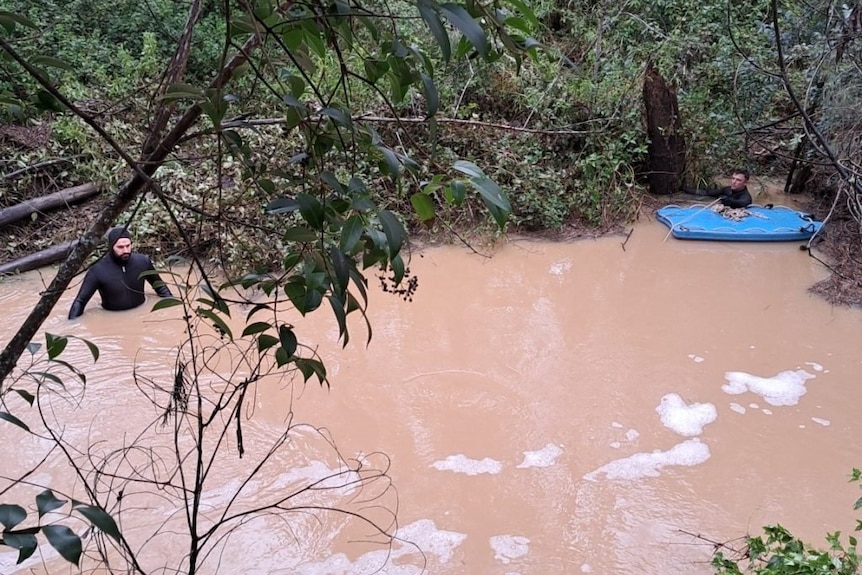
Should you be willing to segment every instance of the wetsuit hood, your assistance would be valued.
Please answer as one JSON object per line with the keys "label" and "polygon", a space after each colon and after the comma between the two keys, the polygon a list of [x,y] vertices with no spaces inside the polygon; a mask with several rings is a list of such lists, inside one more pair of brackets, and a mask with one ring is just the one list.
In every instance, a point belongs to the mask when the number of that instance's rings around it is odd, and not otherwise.
{"label": "wetsuit hood", "polygon": [[111,259],[118,265],[122,266],[125,262],[116,256],[113,250],[114,245],[122,238],[132,239],[130,235],[125,227],[115,227],[110,230],[107,235],[107,244],[108,248],[107,252]]}

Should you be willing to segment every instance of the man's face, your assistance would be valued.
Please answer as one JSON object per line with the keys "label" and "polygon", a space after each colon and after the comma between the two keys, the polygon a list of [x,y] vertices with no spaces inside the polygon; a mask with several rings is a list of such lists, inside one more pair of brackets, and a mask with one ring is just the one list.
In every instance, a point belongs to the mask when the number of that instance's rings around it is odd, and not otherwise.
{"label": "man's face", "polygon": [[120,238],[113,246],[113,251],[116,257],[125,262],[128,260],[132,251],[132,244],[130,238]]}
{"label": "man's face", "polygon": [[745,187],[747,183],[748,179],[744,174],[738,173],[734,173],[731,178],[731,182],[730,186],[733,191],[738,191]]}

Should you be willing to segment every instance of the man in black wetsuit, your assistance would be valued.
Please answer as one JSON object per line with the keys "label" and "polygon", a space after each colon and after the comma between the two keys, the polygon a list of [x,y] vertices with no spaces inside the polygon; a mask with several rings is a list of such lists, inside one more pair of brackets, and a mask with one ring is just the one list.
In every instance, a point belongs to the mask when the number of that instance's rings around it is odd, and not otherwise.
{"label": "man in black wetsuit", "polygon": [[704,195],[712,197],[718,197],[720,202],[725,206],[732,208],[743,208],[749,206],[752,202],[752,198],[747,188],[747,184],[751,173],[746,169],[737,169],[732,172],[731,184],[720,189],[710,189],[704,190],[687,188],[683,190],[687,193],[697,195]]}
{"label": "man in black wetsuit", "polygon": [[155,270],[149,256],[138,253],[133,253],[131,240],[127,230],[119,227],[110,230],[107,237],[108,252],[88,270],[78,293],[72,304],[68,317],[72,319],[81,315],[85,307],[96,291],[100,293],[103,309],[115,311],[131,309],[145,302],[144,285],[144,278],[150,283],[160,297],[171,297],[172,293],[157,274],[151,274],[143,278],[139,275],[146,271]]}

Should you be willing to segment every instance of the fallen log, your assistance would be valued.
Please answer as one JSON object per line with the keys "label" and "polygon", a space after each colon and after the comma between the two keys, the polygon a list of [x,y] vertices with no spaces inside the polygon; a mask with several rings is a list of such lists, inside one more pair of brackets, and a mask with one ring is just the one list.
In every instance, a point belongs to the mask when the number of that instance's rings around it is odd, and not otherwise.
{"label": "fallen log", "polygon": [[44,196],[26,201],[0,210],[0,227],[27,217],[34,213],[65,206],[90,197],[99,192],[94,183],[88,183],[82,185],[64,189]]}
{"label": "fallen log", "polygon": [[66,258],[70,250],[76,245],[78,240],[74,240],[47,248],[38,252],[25,256],[4,264],[0,264],[0,274],[4,274],[21,273],[49,265],[61,261]]}

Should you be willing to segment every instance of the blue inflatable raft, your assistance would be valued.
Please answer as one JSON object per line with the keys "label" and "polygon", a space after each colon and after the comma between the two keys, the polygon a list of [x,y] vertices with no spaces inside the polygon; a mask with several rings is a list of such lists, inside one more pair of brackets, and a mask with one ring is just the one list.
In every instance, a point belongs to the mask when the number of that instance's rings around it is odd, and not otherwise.
{"label": "blue inflatable raft", "polygon": [[668,205],[656,211],[657,219],[669,227],[673,236],[682,239],[737,241],[790,241],[807,240],[820,231],[823,222],[815,221],[811,215],[782,206],[766,207],[758,205],[752,205],[742,210],[735,210],[727,214],[717,213],[709,204],[696,204],[689,206]]}

